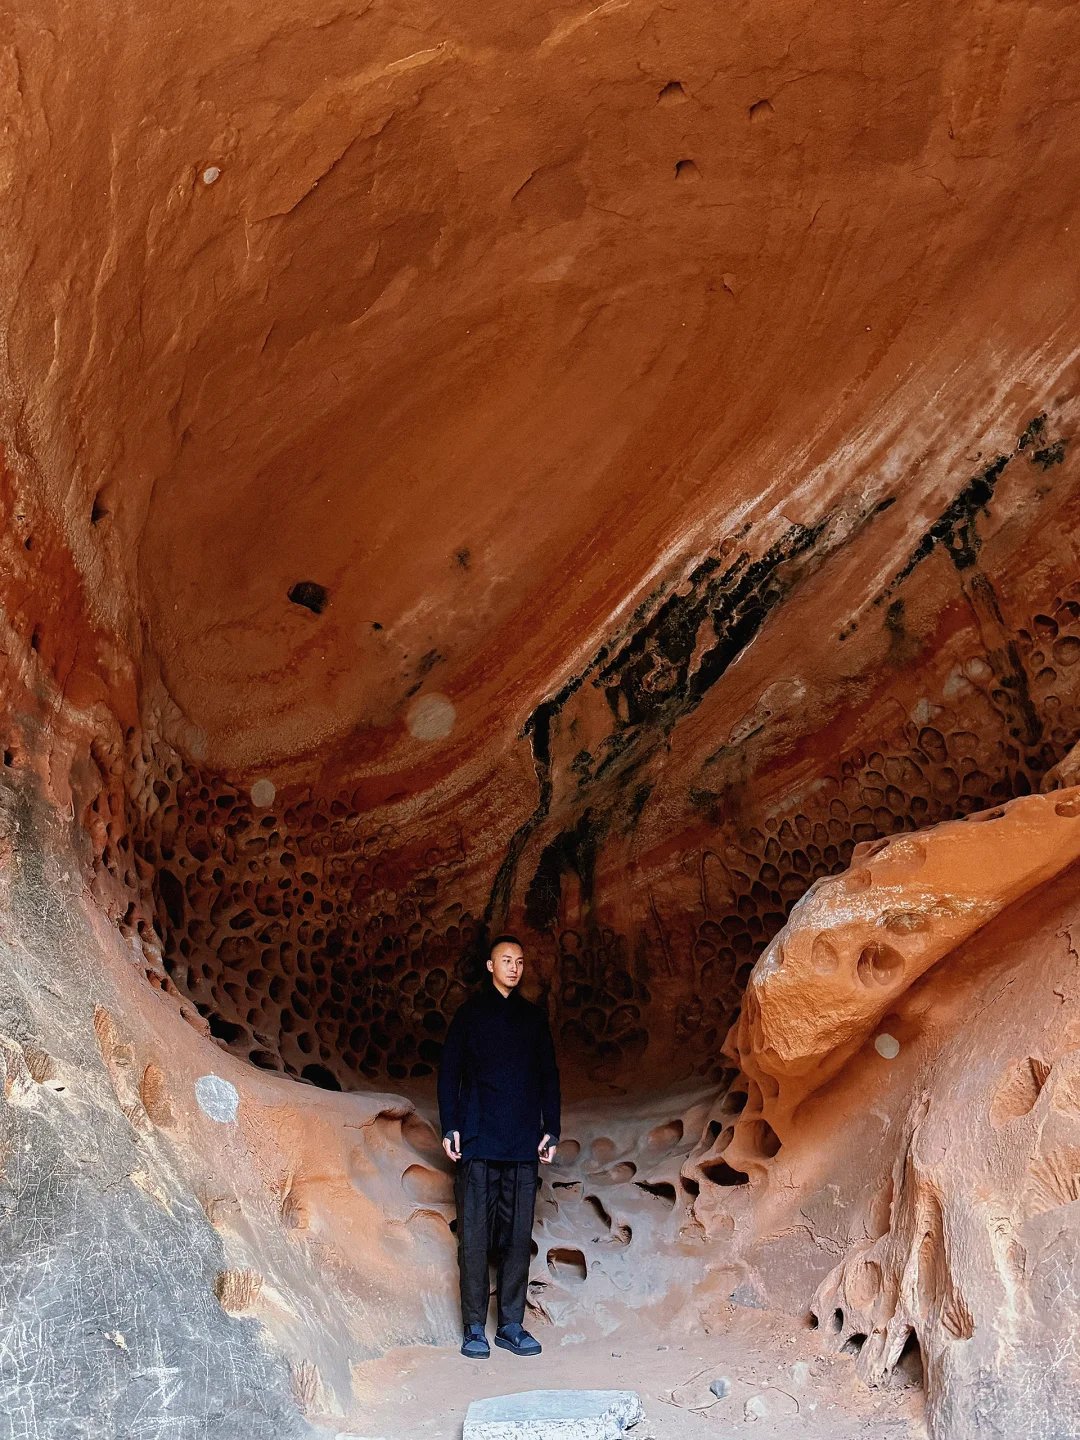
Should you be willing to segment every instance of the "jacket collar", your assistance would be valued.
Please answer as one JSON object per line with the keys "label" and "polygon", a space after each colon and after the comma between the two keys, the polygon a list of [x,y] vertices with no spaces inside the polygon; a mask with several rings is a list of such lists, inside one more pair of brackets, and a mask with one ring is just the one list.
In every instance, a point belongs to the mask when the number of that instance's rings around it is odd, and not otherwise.
{"label": "jacket collar", "polygon": [[493,1008],[516,1002],[519,998],[518,987],[514,988],[507,997],[501,996],[489,974],[481,989],[480,996],[482,1003]]}

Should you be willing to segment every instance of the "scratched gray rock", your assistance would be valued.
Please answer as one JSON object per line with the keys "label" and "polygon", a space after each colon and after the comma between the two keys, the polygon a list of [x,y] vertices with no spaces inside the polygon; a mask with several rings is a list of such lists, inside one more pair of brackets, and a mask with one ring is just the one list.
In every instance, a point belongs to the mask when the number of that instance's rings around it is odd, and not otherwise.
{"label": "scratched gray rock", "polygon": [[[315,1433],[295,1407],[285,1361],[267,1348],[255,1321],[228,1317],[214,1297],[213,1281],[225,1262],[219,1239],[181,1177],[168,1173],[150,1176],[168,1195],[168,1210],[127,1178],[148,1163],[132,1127],[110,1095],[92,1027],[94,978],[79,958],[94,951],[75,908],[34,846],[32,819],[26,806],[0,815],[6,833],[19,832],[18,858],[12,865],[10,905],[20,944],[0,943],[0,1060],[6,1083],[0,1097],[0,1367],[0,1440],[299,1440]],[[61,1064],[65,1083],[53,1087],[29,1080],[20,1046],[44,1049]]]}

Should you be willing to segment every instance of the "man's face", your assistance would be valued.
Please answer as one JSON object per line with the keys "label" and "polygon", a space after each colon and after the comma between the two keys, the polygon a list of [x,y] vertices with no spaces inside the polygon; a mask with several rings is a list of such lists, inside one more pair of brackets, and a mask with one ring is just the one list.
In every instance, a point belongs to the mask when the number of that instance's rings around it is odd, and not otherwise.
{"label": "man's face", "polygon": [[515,944],[505,942],[495,947],[487,963],[487,967],[495,983],[504,993],[513,990],[518,984],[522,976],[524,967],[524,959],[521,947]]}

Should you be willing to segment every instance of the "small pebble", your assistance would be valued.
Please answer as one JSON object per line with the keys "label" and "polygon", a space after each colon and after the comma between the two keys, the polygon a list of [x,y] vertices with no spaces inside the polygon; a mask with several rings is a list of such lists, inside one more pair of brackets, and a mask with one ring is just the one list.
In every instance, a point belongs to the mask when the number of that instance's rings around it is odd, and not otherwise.
{"label": "small pebble", "polygon": [[622,1358],[622,1352],[611,1352],[612,1358]]}
{"label": "small pebble", "polygon": [[796,1385],[801,1386],[805,1384],[809,1376],[809,1364],[804,1361],[799,1361],[791,1368],[791,1376],[792,1380]]}
{"label": "small pebble", "polygon": [[209,186],[216,182],[222,172],[218,166],[208,166],[202,174],[203,183]]}
{"label": "small pebble", "polygon": [[715,1379],[710,1383],[709,1388],[710,1392],[718,1399],[724,1399],[730,1394],[731,1388],[731,1380],[725,1377],[720,1377]]}
{"label": "small pebble", "polygon": [[751,1396],[744,1404],[744,1413],[747,1419],[765,1418],[769,1413],[767,1404],[761,1395]]}

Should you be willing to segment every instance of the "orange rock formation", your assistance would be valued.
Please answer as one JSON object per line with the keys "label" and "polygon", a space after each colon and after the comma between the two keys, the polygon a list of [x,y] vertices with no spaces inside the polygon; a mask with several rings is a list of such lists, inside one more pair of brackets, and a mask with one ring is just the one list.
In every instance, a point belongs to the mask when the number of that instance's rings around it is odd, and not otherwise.
{"label": "orange rock formation", "polygon": [[[0,443],[0,836],[5,1155],[15,1242],[2,1261],[14,1318],[12,1413],[93,1437],[177,1405],[196,1427],[237,1412],[265,1440],[356,1420],[355,1367],[396,1343],[448,1341],[454,1322],[447,1182],[428,1121],[441,1038],[493,929],[519,932],[557,1040],[578,1131],[538,1222],[534,1304],[553,1326],[604,1312],[708,1326],[733,1302],[814,1315],[822,1342],[859,1349],[859,1373],[879,1385],[916,1342],[922,1350],[933,1439],[1078,1431],[1072,1351],[1077,1007],[1072,939],[1080,703],[1078,423],[1071,58],[1079,20],[1066,6],[746,7],[409,8],[269,3],[244,13],[29,2],[5,24]],[[41,1380],[39,1320],[60,1367]],[[176,1374],[172,1400],[138,1376]]]}

